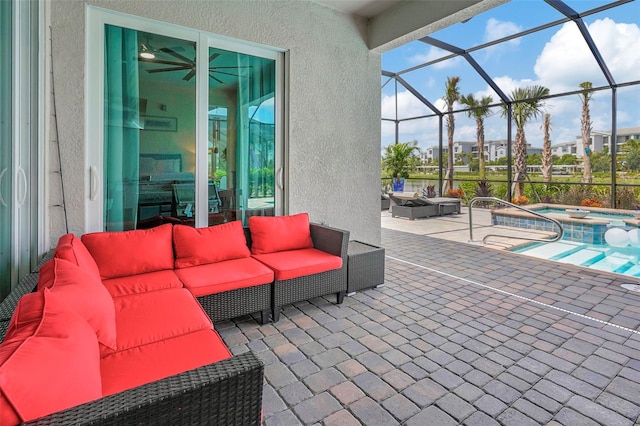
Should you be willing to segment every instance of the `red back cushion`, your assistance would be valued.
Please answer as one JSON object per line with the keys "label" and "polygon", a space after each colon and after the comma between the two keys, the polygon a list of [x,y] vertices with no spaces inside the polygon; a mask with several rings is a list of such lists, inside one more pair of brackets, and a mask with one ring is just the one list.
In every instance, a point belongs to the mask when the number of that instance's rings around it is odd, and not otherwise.
{"label": "red back cushion", "polygon": [[309,248],[313,247],[310,231],[309,217],[307,213],[301,213],[296,215],[286,216],[251,216],[248,220],[252,241],[251,254],[263,254],[282,251]]}
{"label": "red back cushion", "polygon": [[69,306],[73,310],[91,325],[100,343],[114,350],[116,349],[116,327],[114,302],[110,294],[98,277],[92,276],[76,265],[63,259],[55,258],[41,266],[39,274],[38,291],[48,287],[53,293],[59,294],[63,297]]}
{"label": "red back cushion", "polygon": [[101,232],[85,234],[80,238],[96,262],[102,279],[106,279],[132,275],[168,269],[173,269],[174,258],[172,243],[172,224],[167,224],[145,230],[135,230],[119,232]]}
{"label": "red back cushion", "polygon": [[59,238],[55,253],[55,257],[67,260],[77,265],[90,274],[100,277],[99,270],[95,261],[81,240],[72,233],[68,233]]}
{"label": "red back cushion", "polygon": [[46,290],[25,295],[19,302],[14,315],[20,317],[12,320],[12,325],[0,347],[0,424],[15,424],[16,417],[21,421],[28,421],[90,401],[100,398],[102,394],[100,370],[100,356],[96,336],[89,324],[68,308],[63,298]]}
{"label": "red back cushion", "polygon": [[241,221],[233,221],[228,223],[204,228],[194,228],[183,225],[175,225],[173,229],[174,248],[176,256],[175,263],[175,268],[182,268],[240,258],[251,257]]}

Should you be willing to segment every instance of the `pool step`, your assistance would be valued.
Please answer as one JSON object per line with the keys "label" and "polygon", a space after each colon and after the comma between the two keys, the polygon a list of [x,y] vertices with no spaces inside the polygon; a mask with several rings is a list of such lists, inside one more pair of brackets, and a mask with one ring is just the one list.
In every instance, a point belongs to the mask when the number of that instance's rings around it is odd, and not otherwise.
{"label": "pool step", "polygon": [[602,259],[588,266],[591,267],[589,268],[605,271],[617,273],[624,273],[628,270],[635,265],[635,260],[633,256],[624,255],[619,253],[613,253],[609,254]]}
{"label": "pool step", "polygon": [[617,248],[612,248],[605,246],[599,247],[576,242],[566,241],[560,241],[551,243],[543,243],[519,249],[517,252],[526,255],[549,260],[591,268],[603,271],[616,273],[636,277],[640,277],[640,255],[637,247]]}
{"label": "pool step", "polygon": [[566,241],[560,241],[556,242],[537,245],[529,249],[524,249],[521,253],[538,258],[552,260],[557,260],[580,250],[585,244]]}
{"label": "pool step", "polygon": [[605,250],[601,250],[586,248],[582,248],[576,251],[575,251],[555,260],[563,263],[567,263],[576,265],[587,266],[591,265],[601,260],[606,257]]}
{"label": "pool step", "polygon": [[624,274],[636,277],[640,277],[640,264],[636,264],[625,271]]}

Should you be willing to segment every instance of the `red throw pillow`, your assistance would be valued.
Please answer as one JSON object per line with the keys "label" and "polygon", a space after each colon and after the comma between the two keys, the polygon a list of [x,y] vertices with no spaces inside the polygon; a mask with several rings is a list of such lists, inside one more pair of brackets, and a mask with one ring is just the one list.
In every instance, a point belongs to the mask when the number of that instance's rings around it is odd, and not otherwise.
{"label": "red throw pillow", "polygon": [[107,279],[169,269],[173,269],[174,259],[172,240],[172,224],[167,224],[144,230],[135,230],[119,232],[100,232],[85,234],[80,238],[96,262],[102,279]]}
{"label": "red throw pillow", "polygon": [[81,240],[72,233],[68,233],[59,238],[55,253],[55,257],[70,261],[83,269],[90,274],[94,275],[99,278],[100,274],[97,264]]}
{"label": "red throw pillow", "polygon": [[86,321],[70,310],[62,297],[46,290],[25,295],[19,302],[14,315],[20,316],[20,320],[12,321],[14,325],[0,346],[0,424],[15,424],[16,420],[21,421],[28,421],[103,397],[100,370],[100,357],[97,339],[94,332]]}
{"label": "red throw pillow", "polygon": [[264,254],[281,251],[309,248],[313,247],[310,231],[309,217],[307,213],[302,213],[289,216],[251,216],[248,220],[252,241],[251,254]]}
{"label": "red throw pillow", "polygon": [[250,255],[241,221],[233,221],[228,223],[202,228],[195,228],[183,225],[175,225],[173,229],[173,235],[175,254],[175,268],[182,268],[241,258],[250,257]]}
{"label": "red throw pillow", "polygon": [[100,343],[114,350],[116,349],[116,332],[115,309],[113,300],[107,289],[97,277],[92,276],[76,265],[63,259],[54,258],[40,267],[38,286],[38,290],[49,289],[54,293],[59,294],[63,297],[71,309],[91,325]]}

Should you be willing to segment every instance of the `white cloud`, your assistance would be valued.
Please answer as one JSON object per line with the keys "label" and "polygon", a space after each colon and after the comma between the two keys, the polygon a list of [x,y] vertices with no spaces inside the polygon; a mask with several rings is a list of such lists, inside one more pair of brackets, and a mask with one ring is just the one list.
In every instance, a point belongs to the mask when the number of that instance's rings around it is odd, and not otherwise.
{"label": "white cloud", "polygon": [[[419,100],[408,91],[399,91],[397,97],[397,102],[398,118],[405,118],[419,116],[429,114],[430,110]],[[384,95],[382,98],[381,113],[383,118],[387,118],[396,119],[396,98],[392,95]]]}
{"label": "white cloud", "polygon": [[[490,18],[487,22],[485,29],[484,38],[485,42],[494,41],[502,38],[522,31],[522,27],[512,22],[498,20],[494,18]],[[516,38],[508,41],[507,44],[518,46],[520,43],[520,39]]]}
{"label": "white cloud", "polygon": [[[450,53],[442,49],[432,46],[425,52],[416,54],[409,58],[409,63],[416,64],[422,64],[448,56]],[[451,69],[459,66],[461,62],[464,62],[464,58],[459,57],[454,58],[439,62],[429,66],[432,69],[438,70],[447,69]]]}
{"label": "white cloud", "polygon": [[[545,45],[536,62],[534,70],[542,85],[549,88],[554,92],[575,90],[581,82],[590,81],[596,85],[605,84],[603,74],[596,62],[584,39],[575,24],[571,22],[563,25],[551,38]],[[637,80],[640,67],[640,28],[634,24],[628,24],[616,23],[608,17],[594,22],[587,28],[607,65],[617,82],[623,82]]]}

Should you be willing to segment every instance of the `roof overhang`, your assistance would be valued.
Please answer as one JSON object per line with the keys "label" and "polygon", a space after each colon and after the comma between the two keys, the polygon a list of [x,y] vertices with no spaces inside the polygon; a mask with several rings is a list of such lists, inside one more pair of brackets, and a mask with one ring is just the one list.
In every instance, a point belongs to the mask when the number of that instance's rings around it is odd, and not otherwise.
{"label": "roof overhang", "polygon": [[372,50],[381,53],[415,40],[441,29],[469,19],[480,13],[507,2],[507,0],[354,0],[314,0],[319,3],[344,13],[366,19],[368,23],[366,44]]}

